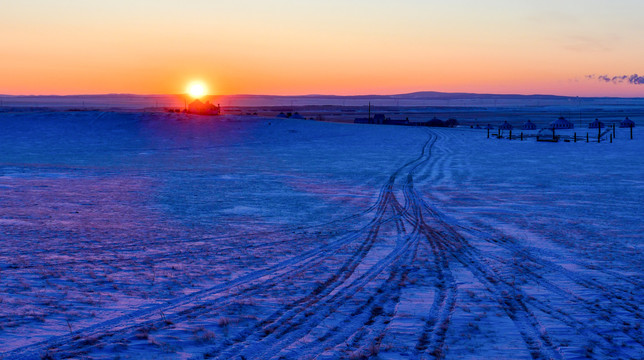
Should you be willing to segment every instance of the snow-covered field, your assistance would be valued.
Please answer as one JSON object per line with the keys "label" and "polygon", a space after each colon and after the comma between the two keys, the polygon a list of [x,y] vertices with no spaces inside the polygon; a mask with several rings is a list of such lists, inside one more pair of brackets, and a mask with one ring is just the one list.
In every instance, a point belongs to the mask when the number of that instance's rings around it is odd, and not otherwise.
{"label": "snow-covered field", "polygon": [[0,113],[0,359],[71,358],[231,359],[440,358],[515,359],[644,358],[644,338],[642,329],[644,202],[644,131],[637,126],[634,141],[620,128],[614,143],[544,143],[487,139],[485,130],[416,128],[225,116],[216,118],[161,113],[43,112]]}

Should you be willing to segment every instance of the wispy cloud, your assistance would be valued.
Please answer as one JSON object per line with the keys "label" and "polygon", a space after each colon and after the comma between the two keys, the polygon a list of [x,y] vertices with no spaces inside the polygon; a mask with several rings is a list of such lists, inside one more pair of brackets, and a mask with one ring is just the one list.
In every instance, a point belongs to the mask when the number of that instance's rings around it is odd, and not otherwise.
{"label": "wispy cloud", "polygon": [[627,83],[635,85],[644,85],[644,76],[639,76],[638,74],[626,75],[608,76],[610,75],[598,75],[592,74],[594,75],[586,75],[585,78],[589,80],[595,80],[603,82],[612,83]]}

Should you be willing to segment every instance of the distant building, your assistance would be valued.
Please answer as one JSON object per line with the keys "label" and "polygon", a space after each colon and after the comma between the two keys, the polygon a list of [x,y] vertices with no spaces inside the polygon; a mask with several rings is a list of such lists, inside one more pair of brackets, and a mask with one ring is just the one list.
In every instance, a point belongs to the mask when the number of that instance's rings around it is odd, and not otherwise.
{"label": "distant building", "polygon": [[383,124],[396,125],[409,125],[409,120],[407,119],[392,119],[388,118],[383,121]]}
{"label": "distant building", "polygon": [[283,112],[281,112],[275,117],[280,118],[288,118],[288,116]]}
{"label": "distant building", "polygon": [[448,127],[454,127],[458,126],[458,121],[454,118],[450,118],[445,122],[445,126]]}
{"label": "distant building", "polygon": [[591,129],[596,129],[603,128],[605,127],[604,123],[600,121],[597,119],[594,120],[594,121],[590,123],[588,127]]}
{"label": "distant building", "polygon": [[513,128],[513,126],[506,121],[498,127],[500,128],[498,129],[503,130],[512,130]]}
{"label": "distant building", "polygon": [[293,119],[304,119],[303,115],[302,117],[298,112],[296,112],[290,117]]}
{"label": "distant building", "polygon": [[558,119],[550,123],[548,128],[551,129],[572,129],[574,128],[574,124],[563,117],[559,117]]}
{"label": "distant building", "polygon": [[216,106],[207,101],[205,103],[201,101],[197,99],[188,105],[188,113],[202,115],[219,115],[221,112],[219,106]]}
{"label": "distant building", "polygon": [[627,117],[620,123],[620,128],[630,128],[635,127],[635,123]]}
{"label": "distant building", "polygon": [[384,114],[376,114],[372,117],[366,118],[355,118],[354,123],[369,124],[385,124],[387,120]]}
{"label": "distant building", "polygon": [[522,129],[523,130],[536,130],[536,125],[529,120],[527,122],[523,124]]}
{"label": "distant building", "polygon": [[427,122],[426,121],[426,126],[433,127],[444,127],[445,125],[445,123],[441,120],[435,117],[432,118],[432,119]]}
{"label": "distant building", "polygon": [[409,121],[409,125],[412,126],[426,126],[426,121],[422,120],[411,120],[413,121]]}
{"label": "distant building", "polygon": [[408,120],[408,125],[411,126],[427,126],[427,120],[421,120],[415,119],[417,120]]}
{"label": "distant building", "polygon": [[376,114],[373,116],[372,123],[377,124],[382,124],[385,122],[386,118],[384,114]]}

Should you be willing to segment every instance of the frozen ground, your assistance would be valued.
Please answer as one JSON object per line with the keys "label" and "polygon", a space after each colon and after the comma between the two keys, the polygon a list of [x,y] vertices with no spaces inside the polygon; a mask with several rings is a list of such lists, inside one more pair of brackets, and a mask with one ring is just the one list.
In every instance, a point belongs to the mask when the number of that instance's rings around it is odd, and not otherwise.
{"label": "frozen ground", "polygon": [[413,128],[235,117],[211,118],[161,113],[78,112],[0,113],[0,359],[63,358],[243,359],[294,358],[504,358],[511,359],[644,358],[644,339],[642,329],[644,202],[644,134],[638,126],[632,142],[620,128],[614,143],[544,143],[486,139],[484,130]]}

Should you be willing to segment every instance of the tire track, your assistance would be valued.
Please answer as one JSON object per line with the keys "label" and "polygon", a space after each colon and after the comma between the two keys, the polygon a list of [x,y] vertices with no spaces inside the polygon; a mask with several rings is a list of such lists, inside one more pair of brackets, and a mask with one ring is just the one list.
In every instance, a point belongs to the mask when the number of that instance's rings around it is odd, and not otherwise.
{"label": "tire track", "polygon": [[[185,314],[187,310],[182,308],[202,308],[202,299],[217,294],[231,292],[258,280],[265,281],[271,279],[275,281],[279,278],[285,277],[294,271],[301,269],[303,263],[312,263],[315,259],[326,256],[328,252],[348,244],[357,239],[362,232],[367,231],[368,225],[356,233],[343,236],[321,247],[307,251],[301,255],[289,259],[260,271],[243,276],[238,279],[174,299],[161,305],[155,305],[75,331],[71,333],[24,347],[16,349],[2,355],[4,359],[19,359],[35,355],[47,348],[58,348],[64,346],[68,347],[75,342],[80,342],[80,336],[89,337],[99,337],[113,333],[117,330],[122,331],[145,325],[146,321],[156,321],[147,319],[151,317],[155,317],[161,312],[165,313],[178,308],[177,313]],[[236,297],[232,295],[227,298]]]}
{"label": "tire track", "polygon": [[[268,342],[267,346],[261,346],[263,353],[274,353],[276,348],[285,347],[284,345],[294,342],[303,335],[296,331],[289,330],[303,328],[306,323],[310,324],[314,320],[301,316],[304,311],[316,313],[333,308],[339,299],[348,300],[359,290],[363,288],[377,276],[394,263],[415,240],[414,231],[412,235],[369,270],[351,283],[344,287],[340,287],[349,277],[344,277],[341,282],[332,287],[341,289],[331,296],[331,292],[324,293],[313,301],[302,304],[296,304],[296,308],[290,310],[286,317],[283,316],[277,325],[262,328],[264,333],[268,332],[270,335],[263,337],[257,335],[257,331],[251,331],[254,335],[253,339],[244,339],[245,343],[250,342],[256,346],[261,342]],[[428,156],[428,150],[433,144],[434,137],[430,136],[424,145],[420,156],[416,159],[407,163],[397,170],[390,178],[386,186],[390,195],[387,199],[391,204],[392,217],[401,217],[405,210],[396,199],[393,190],[393,186],[397,176],[404,168],[411,166],[410,174],[421,163],[425,161]],[[236,345],[222,353],[217,348],[208,354],[222,358],[230,358],[244,351],[245,347],[244,343],[236,340]],[[262,358],[255,349],[251,356]],[[382,211],[387,211],[387,205]],[[320,320],[316,317],[316,323]]]}
{"label": "tire track", "polygon": [[[508,257],[495,256],[494,260],[514,269],[514,273],[519,273],[531,280],[533,284],[547,289],[552,295],[564,298],[568,302],[580,305],[587,310],[590,314],[599,313],[600,318],[612,329],[610,338],[614,337],[614,333],[621,333],[636,343],[644,346],[641,329],[637,329],[635,325],[642,316],[638,305],[625,299],[629,296],[634,296],[631,292],[613,286],[610,291],[606,285],[597,280],[590,281],[565,268],[548,260],[539,257],[524,247],[518,244],[515,239],[502,236],[495,238],[490,237],[487,232],[484,240],[500,247],[514,254],[519,254],[522,260],[517,264],[510,263]],[[595,342],[611,347],[615,345],[604,340],[607,336],[606,331],[599,331],[586,328],[587,324],[580,320],[565,316],[558,310],[551,307],[547,307],[535,300],[531,301],[529,296],[523,296],[528,303],[578,331],[582,328],[584,334],[593,334],[594,339],[603,339]],[[566,277],[574,283],[587,289],[598,292],[612,301],[610,307],[587,299],[580,296],[568,289],[564,289],[554,284],[545,277],[543,273],[548,273]],[[628,315],[632,315],[633,319],[627,320],[613,311],[615,307],[623,309]],[[614,325],[615,321],[622,324],[634,324],[628,327]]]}
{"label": "tire track", "polygon": [[[439,217],[437,212],[432,209],[413,188],[413,179],[408,179],[408,196],[415,204],[415,217],[428,236],[426,237],[435,252],[434,259],[440,259],[435,266],[451,283],[453,291],[440,291],[436,293],[434,305],[430,311],[429,319],[416,347],[419,351],[427,349],[427,338],[431,335],[431,355],[438,357],[444,356],[445,334],[449,325],[449,320],[455,304],[455,290],[447,256],[454,259],[469,270],[494,296],[499,304],[516,325],[533,357],[544,357],[558,359],[563,358],[535,316],[520,299],[505,295],[510,293],[511,288],[500,281],[500,277],[490,268],[485,264],[475,250],[454,228]],[[422,214],[426,210],[430,218],[436,222],[437,230],[426,224]],[[439,287],[444,288],[447,284],[443,281]]]}
{"label": "tire track", "polygon": [[[405,164],[395,171],[387,183],[381,189],[376,204],[363,212],[365,214],[372,210],[375,206],[379,215],[367,225],[354,234],[343,236],[321,247],[310,250],[299,256],[291,258],[262,270],[241,277],[233,281],[196,292],[173,300],[160,305],[153,305],[137,311],[78,330],[66,335],[56,337],[2,354],[3,358],[14,359],[35,356],[46,349],[63,347],[75,352],[80,351],[81,336],[100,338],[110,336],[118,331],[123,333],[156,321],[154,317],[159,313],[174,313],[171,318],[177,319],[200,309],[204,311],[211,310],[215,304],[220,307],[241,294],[233,292],[243,287],[248,287],[258,280],[266,285],[267,278],[275,283],[295,271],[300,271],[305,264],[313,264],[316,259],[327,257],[341,246],[347,245],[358,238],[365,230],[368,234],[366,244],[363,243],[348,265],[342,267],[340,272],[333,276],[333,280],[314,292],[321,294],[323,289],[328,288],[333,284],[340,284],[337,279],[342,278],[339,274],[351,268],[355,269],[359,261],[368,251],[377,234],[377,228],[383,223],[391,221],[393,217],[384,218],[387,207],[391,206],[399,212],[402,207],[395,200],[393,193],[393,185],[398,173],[411,164],[421,159],[422,156]],[[202,299],[230,292],[234,294],[204,301]],[[261,291],[264,287],[257,285],[256,290]]]}

